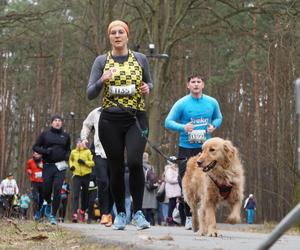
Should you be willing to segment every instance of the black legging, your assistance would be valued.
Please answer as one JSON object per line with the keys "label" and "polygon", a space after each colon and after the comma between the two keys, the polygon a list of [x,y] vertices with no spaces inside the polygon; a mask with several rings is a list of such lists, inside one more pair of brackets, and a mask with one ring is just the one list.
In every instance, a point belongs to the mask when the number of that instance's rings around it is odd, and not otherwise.
{"label": "black legging", "polygon": [[[202,151],[202,149],[200,148],[187,148],[179,147],[179,151],[178,156],[180,158],[184,158],[186,157],[187,159],[198,154],[198,153]],[[182,188],[182,179],[185,173],[186,169],[186,161],[183,161],[179,163],[179,172],[178,179],[180,187]],[[184,207],[185,215],[189,217],[192,216],[189,205],[185,202],[184,203]]]}
{"label": "black legging", "polygon": [[79,205],[79,196],[81,199],[81,210],[85,211],[88,207],[88,191],[90,178],[90,174],[86,174],[88,175],[80,176],[73,176],[73,195],[74,193],[73,201],[73,213],[77,213],[77,212]]}
{"label": "black legging", "polygon": [[53,190],[52,209],[52,215],[56,216],[60,203],[60,192],[62,187],[66,172],[66,170],[60,171],[59,171],[54,163],[45,163],[43,167],[43,171],[42,176],[44,181],[43,184],[43,198],[48,202],[46,203],[51,204],[51,198],[52,192]]}
{"label": "black legging", "polygon": [[[125,195],[124,172],[125,168],[124,157],[125,148],[126,148],[127,158],[127,162],[129,170],[129,182],[130,190],[133,201],[133,211],[135,212],[142,209],[142,205],[144,186],[144,176],[142,164],[142,158],[146,143],[145,139],[142,135],[136,124],[134,117],[125,112],[115,113],[111,113],[103,109],[99,123],[99,137],[107,156],[108,165],[110,172],[110,186],[112,195],[115,202],[118,213],[125,212]],[[145,135],[148,135],[148,119],[145,112],[138,111],[136,114],[138,120]]]}
{"label": "black legging", "polygon": [[32,193],[32,197],[34,202],[33,207],[33,209],[34,215],[38,210],[39,212],[43,204],[43,182],[31,182]]}
{"label": "black legging", "polygon": [[113,204],[112,197],[109,186],[109,173],[106,159],[101,158],[101,156],[95,155],[94,155],[93,159],[95,163],[95,165],[93,169],[93,173],[96,175],[96,179],[98,188],[98,196],[99,206],[101,214],[109,214],[111,211]]}
{"label": "black legging", "polygon": [[[96,189],[94,190],[92,190],[88,191],[88,200],[89,198],[88,205],[88,218],[91,219],[95,219],[94,208],[95,200],[97,197],[98,190]],[[100,212],[101,214],[101,209]]]}
{"label": "black legging", "polygon": [[168,214],[168,217],[171,218],[172,218],[172,215],[174,210],[176,206],[177,197],[171,197],[173,198],[169,198]]}

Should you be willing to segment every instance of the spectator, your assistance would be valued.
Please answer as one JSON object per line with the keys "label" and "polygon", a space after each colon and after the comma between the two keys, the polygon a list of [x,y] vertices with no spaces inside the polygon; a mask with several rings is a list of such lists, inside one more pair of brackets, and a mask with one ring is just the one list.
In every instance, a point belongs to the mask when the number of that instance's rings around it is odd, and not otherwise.
{"label": "spectator", "polygon": [[2,196],[4,209],[5,209],[6,215],[7,216],[9,217],[11,213],[14,199],[14,196],[18,194],[19,193],[19,189],[15,180],[12,173],[9,173],[6,179],[2,180],[1,184],[0,185],[0,195]]}
{"label": "spectator", "polygon": [[[43,167],[43,197],[47,202],[47,206],[45,209],[45,215],[49,218],[52,225],[57,225],[56,215],[60,205],[60,193],[68,166],[67,161],[69,157],[70,149],[70,136],[63,131],[62,124],[63,122],[61,116],[55,114],[51,119],[51,128],[41,133],[33,146],[33,150],[41,154],[44,162]],[[52,195],[53,199],[50,199]]]}
{"label": "spectator", "polygon": [[32,157],[32,158],[27,161],[26,172],[28,173],[30,180],[31,183],[32,197],[34,203],[33,207],[34,217],[35,220],[39,220],[41,217],[40,211],[43,203],[43,180],[42,176],[43,166],[42,155],[36,152],[33,152]]}
{"label": "spectator", "polygon": [[68,202],[68,198],[70,191],[70,186],[66,181],[66,177],[65,179],[61,189],[60,194],[61,201],[59,211],[59,221],[63,223],[65,219],[66,211]]}
{"label": "spectator", "polygon": [[[21,195],[20,202],[20,206],[22,219],[27,219],[27,213],[30,203],[30,199],[28,193],[25,193]],[[29,191],[28,189],[27,191]]]}
{"label": "spectator", "polygon": [[149,156],[148,153],[144,152],[143,157],[143,167],[145,178],[144,192],[142,208],[143,208],[143,212],[147,221],[149,221],[151,225],[155,225],[155,221],[154,217],[155,209],[157,208],[156,191],[158,187],[158,184],[155,176],[153,167],[149,164],[149,159],[148,161]]}
{"label": "spectator", "polygon": [[158,181],[159,185],[157,193],[157,197],[159,197],[161,193],[163,197],[161,201],[160,199],[158,202],[159,211],[161,212],[162,219],[165,224],[167,221],[168,216],[169,200],[166,195],[165,188],[166,183],[165,180],[165,175],[163,172],[161,180]]}
{"label": "spectator", "polygon": [[[92,173],[92,169],[95,165],[91,151],[85,145],[79,137],[76,141],[76,148],[72,150],[70,155],[69,162],[70,169],[73,173],[73,191],[74,195],[73,204],[73,216],[72,221],[76,223],[78,220],[78,211],[80,215],[80,221],[83,222],[85,221],[85,213],[88,207],[88,191],[91,173]],[[79,196],[81,199],[81,209],[79,209]]]}
{"label": "spectator", "polygon": [[254,220],[254,212],[256,209],[256,202],[255,202],[253,194],[249,194],[248,198],[245,200],[244,207],[245,211],[246,209],[247,215],[247,223],[249,224],[253,224]]}
{"label": "spectator", "polygon": [[166,196],[169,200],[168,214],[167,221],[167,225],[171,226],[174,225],[174,221],[172,217],[172,215],[173,211],[176,206],[177,202],[177,199],[181,197],[181,189],[178,182],[178,167],[177,165],[170,162],[168,162],[168,163],[165,167],[165,178],[166,184],[165,186]]}

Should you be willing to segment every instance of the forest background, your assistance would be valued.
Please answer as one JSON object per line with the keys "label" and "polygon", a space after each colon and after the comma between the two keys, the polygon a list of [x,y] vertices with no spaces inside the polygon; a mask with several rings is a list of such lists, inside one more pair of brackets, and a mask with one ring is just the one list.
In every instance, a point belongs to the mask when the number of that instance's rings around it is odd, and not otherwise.
{"label": "forest background", "polygon": [[[245,194],[254,193],[257,203],[257,221],[279,221],[300,199],[300,175],[297,171],[297,143],[298,125],[295,107],[294,80],[300,76],[300,1],[292,0],[103,0],[0,0],[0,177],[4,178],[8,172],[13,172],[22,191],[30,185],[24,170],[27,161],[31,156],[32,145],[41,131],[48,127],[51,115],[57,113],[64,116],[64,129],[71,134],[73,148],[75,139],[79,136],[83,120],[91,110],[100,105],[100,98],[90,102],[86,96],[86,88],[92,64],[96,56],[106,52],[110,48],[107,36],[107,26],[112,19],[124,19],[130,23],[130,48],[148,55],[154,84],[154,88],[147,101],[150,125],[150,141],[157,146],[167,155],[173,155],[177,153],[178,135],[164,129],[164,120],[174,102],[187,93],[186,86],[187,76],[192,72],[199,72],[204,76],[206,84],[204,92],[214,97],[219,101],[223,116],[223,125],[214,135],[232,140],[239,150],[245,168],[246,180]],[[150,148],[146,148],[151,154],[151,162],[160,174],[163,170],[166,161]],[[150,53],[149,43],[155,44],[155,50]],[[167,60],[157,54],[168,54]]]}

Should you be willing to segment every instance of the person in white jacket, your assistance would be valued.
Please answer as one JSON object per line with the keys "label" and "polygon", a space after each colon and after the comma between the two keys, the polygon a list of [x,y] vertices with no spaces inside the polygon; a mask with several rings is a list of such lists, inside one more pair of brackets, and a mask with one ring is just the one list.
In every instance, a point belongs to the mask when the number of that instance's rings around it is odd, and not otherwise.
{"label": "person in white jacket", "polygon": [[176,207],[177,199],[181,197],[182,194],[180,186],[178,180],[178,168],[177,164],[167,162],[169,164],[165,166],[165,183],[166,181],[165,188],[166,196],[169,200],[169,207],[168,211],[167,224],[169,225],[173,225],[174,223],[172,216],[173,211]]}
{"label": "person in white jacket", "polygon": [[83,123],[80,137],[83,143],[87,144],[90,133],[94,130],[93,144],[90,148],[93,154],[93,159],[95,163],[92,174],[96,175],[96,178],[98,190],[98,199],[100,206],[101,219],[100,224],[110,227],[112,224],[112,217],[111,212],[113,204],[113,201],[109,185],[109,175],[106,155],[102,145],[99,139],[99,132],[98,125],[102,107],[97,107],[89,113],[87,117]]}
{"label": "person in white jacket", "polygon": [[19,189],[17,185],[16,181],[13,177],[13,173],[9,173],[6,179],[2,180],[1,184],[0,185],[0,196],[2,196],[3,202],[4,207],[6,211],[6,214],[9,215],[12,207],[13,200],[15,195],[19,194]]}

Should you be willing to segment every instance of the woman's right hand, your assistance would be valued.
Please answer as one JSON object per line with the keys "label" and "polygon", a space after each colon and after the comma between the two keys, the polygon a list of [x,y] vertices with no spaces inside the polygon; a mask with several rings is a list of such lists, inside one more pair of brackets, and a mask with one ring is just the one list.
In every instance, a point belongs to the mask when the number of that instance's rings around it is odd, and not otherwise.
{"label": "woman's right hand", "polygon": [[100,79],[101,82],[104,83],[112,78],[112,71],[110,70],[106,70],[108,71],[104,71]]}

